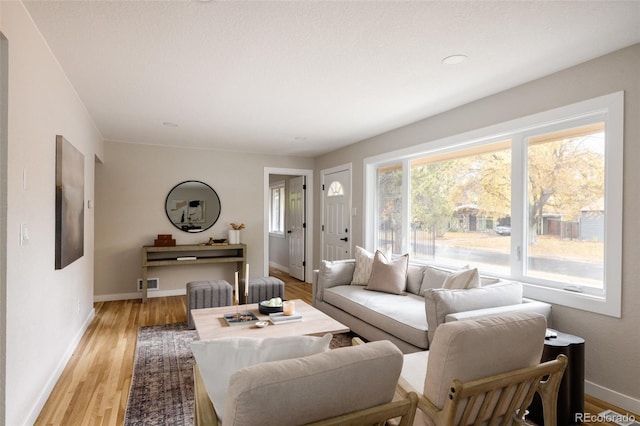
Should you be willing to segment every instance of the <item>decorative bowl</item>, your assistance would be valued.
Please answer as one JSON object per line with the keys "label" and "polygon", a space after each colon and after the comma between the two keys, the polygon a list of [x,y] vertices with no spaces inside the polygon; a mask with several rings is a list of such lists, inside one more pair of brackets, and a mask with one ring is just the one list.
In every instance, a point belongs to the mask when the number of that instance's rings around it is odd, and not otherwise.
{"label": "decorative bowl", "polygon": [[267,314],[281,312],[283,311],[283,305],[277,306],[268,306],[265,304],[269,302],[267,301],[263,301],[259,303],[259,312],[263,314]]}
{"label": "decorative bowl", "polygon": [[270,324],[266,321],[259,321],[255,323],[255,326],[259,328],[263,328],[268,326]]}

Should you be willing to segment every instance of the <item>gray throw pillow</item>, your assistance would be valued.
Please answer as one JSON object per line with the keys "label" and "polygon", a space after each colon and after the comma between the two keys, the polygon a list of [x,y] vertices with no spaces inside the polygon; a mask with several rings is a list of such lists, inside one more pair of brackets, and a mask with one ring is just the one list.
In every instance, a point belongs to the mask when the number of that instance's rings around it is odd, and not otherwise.
{"label": "gray throw pillow", "polygon": [[406,254],[396,259],[389,261],[382,252],[376,251],[374,258],[371,275],[366,288],[368,290],[378,291],[395,294],[404,294],[405,290],[409,255]]}

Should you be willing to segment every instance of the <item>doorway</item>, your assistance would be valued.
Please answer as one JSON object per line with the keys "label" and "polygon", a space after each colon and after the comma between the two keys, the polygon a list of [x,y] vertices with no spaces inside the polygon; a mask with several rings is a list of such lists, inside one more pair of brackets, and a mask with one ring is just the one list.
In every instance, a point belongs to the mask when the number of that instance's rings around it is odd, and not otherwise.
{"label": "doorway", "polygon": [[303,282],[310,282],[312,275],[312,250],[313,244],[312,205],[313,195],[312,186],[313,170],[294,169],[265,168],[265,189],[264,250],[265,256],[264,275],[269,275],[269,268],[278,269]]}

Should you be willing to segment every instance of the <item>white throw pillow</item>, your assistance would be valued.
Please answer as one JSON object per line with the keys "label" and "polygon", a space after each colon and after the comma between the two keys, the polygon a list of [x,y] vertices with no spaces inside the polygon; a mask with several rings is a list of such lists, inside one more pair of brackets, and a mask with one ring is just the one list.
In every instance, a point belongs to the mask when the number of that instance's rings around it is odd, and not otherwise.
{"label": "white throw pillow", "polygon": [[357,246],[355,248],[355,268],[352,280],[350,285],[367,285],[371,274],[374,258],[374,254],[368,251],[361,247]]}
{"label": "white throw pillow", "polygon": [[191,348],[195,359],[200,369],[204,385],[217,413],[220,418],[224,418],[223,413],[229,379],[233,373],[245,367],[265,362],[303,357],[327,351],[332,338],[332,334],[327,334],[322,337],[306,336],[298,336],[267,338],[233,337],[191,342]]}
{"label": "white throw pillow", "polygon": [[479,274],[477,268],[473,268],[459,271],[452,273],[447,277],[443,283],[442,288],[447,289],[467,289],[480,287],[480,281]]}

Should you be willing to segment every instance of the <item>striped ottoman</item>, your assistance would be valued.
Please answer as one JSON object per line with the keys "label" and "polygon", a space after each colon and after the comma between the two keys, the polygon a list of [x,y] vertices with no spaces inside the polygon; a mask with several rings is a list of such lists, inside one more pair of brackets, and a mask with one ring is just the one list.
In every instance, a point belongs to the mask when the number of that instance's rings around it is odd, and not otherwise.
{"label": "striped ottoman", "polygon": [[249,281],[248,301],[245,303],[258,303],[262,301],[277,297],[284,298],[284,282],[277,278],[269,276],[270,277],[256,278],[251,278]]}
{"label": "striped ottoman", "polygon": [[232,300],[233,288],[226,280],[214,280],[212,281],[194,281],[186,284],[187,303],[186,303],[188,327],[193,330],[195,327],[190,311],[194,309],[209,308],[213,307],[228,306],[232,305]]}

